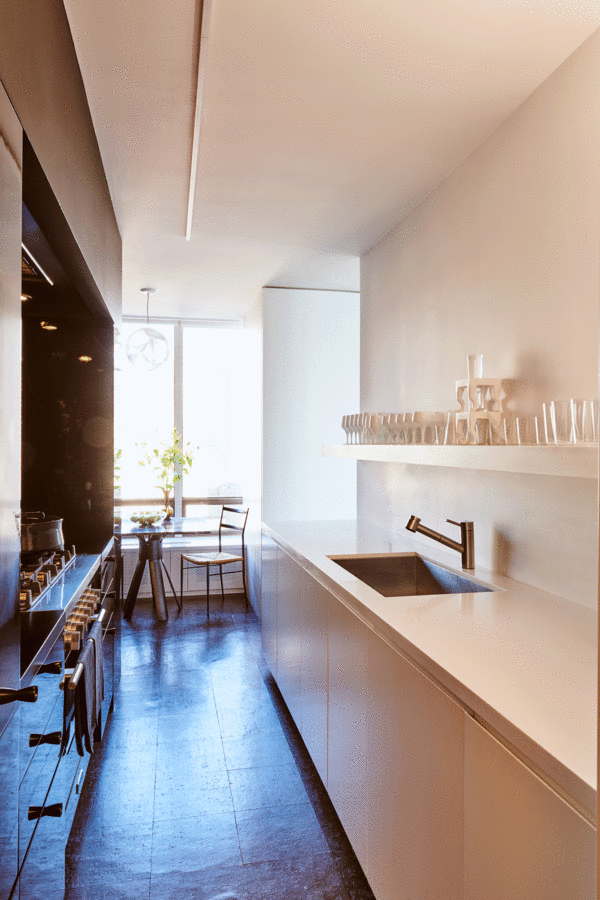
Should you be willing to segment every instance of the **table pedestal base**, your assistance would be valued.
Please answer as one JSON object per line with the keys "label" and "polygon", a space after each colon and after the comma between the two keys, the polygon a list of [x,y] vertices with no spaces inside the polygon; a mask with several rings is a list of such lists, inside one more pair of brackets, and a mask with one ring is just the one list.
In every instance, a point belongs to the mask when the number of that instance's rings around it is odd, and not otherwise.
{"label": "table pedestal base", "polygon": [[162,570],[164,568],[176,601],[178,599],[168,571],[164,565],[162,549],[162,540],[164,536],[161,532],[147,535],[141,534],[136,534],[139,544],[139,556],[124,606],[123,615],[125,619],[131,619],[147,561],[148,562],[154,607],[158,621],[168,621],[168,614]]}

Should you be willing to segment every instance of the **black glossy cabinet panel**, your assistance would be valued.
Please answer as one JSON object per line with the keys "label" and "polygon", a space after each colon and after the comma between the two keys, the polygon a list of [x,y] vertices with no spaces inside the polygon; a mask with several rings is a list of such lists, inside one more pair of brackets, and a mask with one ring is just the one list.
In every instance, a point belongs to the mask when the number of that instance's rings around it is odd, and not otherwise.
{"label": "black glossy cabinet panel", "polygon": [[[14,689],[19,687],[20,671],[20,640],[18,610],[18,570],[20,544],[15,515],[20,512],[20,382],[21,306],[20,295],[21,277],[20,244],[21,238],[22,128],[0,83],[0,687]],[[18,859],[17,806],[18,790],[18,743],[20,702],[0,706],[0,897],[7,896],[6,888],[15,877]]]}
{"label": "black glossy cabinet panel", "polygon": [[[23,315],[23,416],[22,505],[24,510],[39,510],[63,518],[63,529],[66,547],[75,545],[78,552],[100,552],[111,538],[113,527],[113,325],[74,317],[67,313],[54,316],[51,320],[35,315],[33,307]],[[50,320],[56,330],[49,330],[40,324]]]}

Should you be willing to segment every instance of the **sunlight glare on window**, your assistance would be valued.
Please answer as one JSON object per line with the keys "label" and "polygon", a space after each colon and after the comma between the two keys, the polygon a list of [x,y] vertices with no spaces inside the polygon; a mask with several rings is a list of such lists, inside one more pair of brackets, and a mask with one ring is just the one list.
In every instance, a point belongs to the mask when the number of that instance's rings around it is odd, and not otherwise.
{"label": "sunlight glare on window", "polygon": [[[147,441],[150,447],[157,446],[159,441],[168,436],[173,430],[174,412],[174,398],[173,325],[152,325],[164,334],[169,346],[169,358],[163,365],[151,371],[142,371],[131,364],[125,356],[121,371],[115,371],[115,448],[122,448],[120,479],[121,495],[123,499],[156,497],[158,502],[161,496],[155,485],[155,479],[150,468],[140,466],[139,461],[143,455],[142,442]],[[121,331],[121,341],[124,346],[130,334],[141,326],[139,322],[124,322]]]}

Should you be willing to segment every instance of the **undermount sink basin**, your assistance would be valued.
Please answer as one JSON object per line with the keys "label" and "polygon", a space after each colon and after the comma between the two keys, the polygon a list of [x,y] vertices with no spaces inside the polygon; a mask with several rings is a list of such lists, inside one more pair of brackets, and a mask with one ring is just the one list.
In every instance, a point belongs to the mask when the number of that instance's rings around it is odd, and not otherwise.
{"label": "undermount sink basin", "polygon": [[388,554],[358,555],[335,555],[328,558],[382,595],[388,597],[411,596],[489,592],[495,589],[435,564],[415,553],[392,553]]}

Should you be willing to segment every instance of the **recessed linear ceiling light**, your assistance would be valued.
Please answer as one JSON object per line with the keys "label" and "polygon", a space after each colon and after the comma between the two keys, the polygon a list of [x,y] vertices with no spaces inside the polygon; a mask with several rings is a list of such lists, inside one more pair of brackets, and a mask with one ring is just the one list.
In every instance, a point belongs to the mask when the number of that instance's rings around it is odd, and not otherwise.
{"label": "recessed linear ceiling light", "polygon": [[86,363],[92,361],[92,357],[88,355],[83,355],[78,357],[78,360]]}
{"label": "recessed linear ceiling light", "polygon": [[137,368],[146,371],[152,371],[165,363],[169,355],[169,348],[167,340],[161,332],[149,326],[149,295],[155,292],[154,288],[141,288],[142,293],[146,293],[146,311],[147,325],[133,332],[128,338],[125,349],[128,360]]}
{"label": "recessed linear ceiling light", "polygon": [[200,138],[204,75],[208,45],[209,21],[211,12],[212,0],[203,0],[202,4],[197,71],[196,76],[196,92],[193,121],[193,134],[191,154],[190,171],[185,237],[187,241],[191,240],[192,233],[194,202],[196,188]]}
{"label": "recessed linear ceiling light", "polygon": [[21,245],[23,250],[31,261],[37,270],[41,273],[48,283],[53,287],[54,283],[35,258],[29,249],[25,245],[22,241]]}

